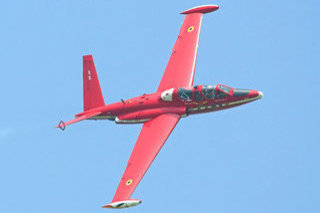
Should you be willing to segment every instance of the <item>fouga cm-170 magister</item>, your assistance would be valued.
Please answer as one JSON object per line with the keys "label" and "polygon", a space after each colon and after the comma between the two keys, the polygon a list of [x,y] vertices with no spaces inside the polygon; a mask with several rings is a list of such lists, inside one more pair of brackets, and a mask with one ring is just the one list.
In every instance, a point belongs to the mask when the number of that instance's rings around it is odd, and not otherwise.
{"label": "fouga cm-170 magister", "polygon": [[92,120],[96,120],[105,119],[113,121],[118,124],[131,124],[144,123],[125,170],[115,194],[112,202],[104,206],[106,208],[124,208],[138,205],[142,201],[137,199],[130,199],[130,197],[141,180],[152,162],[162,147],[176,125],[180,119],[194,114],[210,112],[226,109],[254,101],[262,98],[263,93],[259,91],[247,89],[239,89],[220,84],[215,86],[207,85],[203,85],[193,86],[195,67],[201,24],[203,14],[218,10],[218,5],[206,5],[189,9],[181,13],[186,15],[166,68],[157,90],[155,93],[147,94],[126,100],[122,100],[116,103],[105,105],[92,56],[88,55],[83,57],[83,81],[84,111],[75,115],[75,119],[69,121],[65,123],[62,120],[57,127],[64,129],[67,125],[87,119]]}

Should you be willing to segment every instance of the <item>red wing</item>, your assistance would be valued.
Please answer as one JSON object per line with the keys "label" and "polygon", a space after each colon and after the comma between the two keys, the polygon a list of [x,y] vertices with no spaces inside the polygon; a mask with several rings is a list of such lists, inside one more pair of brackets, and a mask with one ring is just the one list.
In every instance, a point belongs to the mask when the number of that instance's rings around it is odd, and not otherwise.
{"label": "red wing", "polygon": [[120,182],[115,195],[112,202],[128,200],[135,189],[146,172],[152,162],[156,156],[171,133],[175,126],[179,122],[180,116],[173,114],[163,114],[149,121],[144,124],[141,131],[130,157],[125,171]]}
{"label": "red wing", "polygon": [[201,24],[202,17],[202,13],[191,13],[186,15],[185,19],[181,27],[179,35],[173,48],[172,53],[164,73],[157,91],[159,92],[167,89],[179,87],[187,87],[193,84],[194,75],[196,60],[199,39]]}

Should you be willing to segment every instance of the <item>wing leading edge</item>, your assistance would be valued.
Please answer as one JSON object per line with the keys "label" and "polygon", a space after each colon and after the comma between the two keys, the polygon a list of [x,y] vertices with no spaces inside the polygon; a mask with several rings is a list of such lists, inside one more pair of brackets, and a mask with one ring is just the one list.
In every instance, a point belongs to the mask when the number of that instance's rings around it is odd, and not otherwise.
{"label": "wing leading edge", "polygon": [[167,89],[181,87],[187,87],[192,86],[193,82],[195,69],[198,46],[200,34],[202,17],[203,13],[208,13],[217,10],[219,7],[216,5],[204,5],[206,6],[201,6],[190,9],[181,13],[186,15],[186,16],[182,25],[177,39],[172,50],[172,53],[162,78],[157,90],[158,92],[163,91]]}

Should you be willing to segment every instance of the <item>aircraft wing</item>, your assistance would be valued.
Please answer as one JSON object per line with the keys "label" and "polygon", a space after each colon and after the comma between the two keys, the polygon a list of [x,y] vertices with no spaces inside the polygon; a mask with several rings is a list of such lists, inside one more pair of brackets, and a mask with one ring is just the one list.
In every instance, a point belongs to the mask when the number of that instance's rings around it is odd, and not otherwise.
{"label": "aircraft wing", "polygon": [[181,116],[174,114],[163,114],[145,123],[144,124],[141,131],[133,150],[128,162],[126,169],[121,179],[118,187],[114,197],[111,203],[103,207],[107,208],[123,208],[138,205],[141,201],[129,198],[141,180],[152,162],[162,147],[174,128],[178,122]]}
{"label": "aircraft wing", "polygon": [[204,13],[208,13],[217,10],[219,7],[216,5],[204,5],[206,6],[201,6],[190,9],[181,13],[186,15],[183,23],[181,27],[179,35],[176,41],[172,50],[172,53],[164,73],[159,86],[157,90],[158,92],[166,90],[171,88],[184,87],[188,87],[193,85],[193,82],[195,69],[197,53],[201,26],[202,16]]}

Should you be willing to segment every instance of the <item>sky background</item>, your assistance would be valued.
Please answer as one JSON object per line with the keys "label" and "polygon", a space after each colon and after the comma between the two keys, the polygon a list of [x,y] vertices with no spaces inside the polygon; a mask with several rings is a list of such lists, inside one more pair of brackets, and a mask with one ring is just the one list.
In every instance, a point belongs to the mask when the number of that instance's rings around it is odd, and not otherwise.
{"label": "sky background", "polygon": [[190,117],[181,120],[132,196],[144,202],[138,207],[123,210],[123,212],[191,212],[300,213],[320,213],[320,142],[319,138],[320,42],[320,4],[319,0],[291,1],[222,0],[212,1],[109,1],[105,0],[79,1],[13,1],[1,1],[0,61],[1,65],[0,92],[1,96],[0,145],[0,212],[11,213],[85,213],[108,212],[113,210],[100,208],[111,201],[142,125],[117,125],[109,121],[85,121],[72,125],[63,132],[54,128],[61,119],[66,121],[72,119],[73,115],[82,111],[82,55],[93,54],[105,102],[110,103],[155,91],[161,78],[184,17],[180,12],[192,7],[204,4],[218,4],[220,9],[203,17],[202,27],[194,84],[213,84],[222,83],[233,87],[256,89],[264,92],[264,99],[233,109]]}

